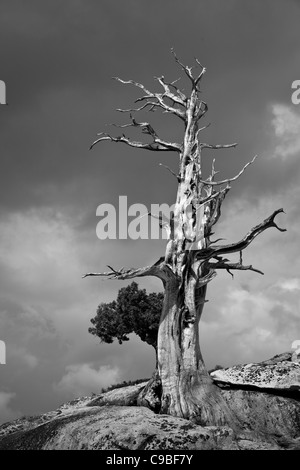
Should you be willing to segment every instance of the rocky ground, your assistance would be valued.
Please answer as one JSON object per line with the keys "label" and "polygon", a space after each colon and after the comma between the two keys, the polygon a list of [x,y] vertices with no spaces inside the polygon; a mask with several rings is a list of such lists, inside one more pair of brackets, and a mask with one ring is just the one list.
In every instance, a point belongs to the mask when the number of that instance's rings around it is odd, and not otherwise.
{"label": "rocky ground", "polygon": [[183,419],[155,413],[146,407],[136,406],[138,397],[147,383],[120,388],[92,397],[79,398],[63,405],[54,411],[33,417],[22,418],[0,426],[0,450],[23,450],[28,449],[43,450],[94,450],[98,449],[121,450],[150,450],[154,449],[181,450],[228,450],[259,450],[300,449],[300,364],[291,361],[291,354],[285,353],[262,363],[244,365],[216,371],[211,374],[213,379],[222,388],[222,392],[229,405],[238,411],[238,419],[243,425],[243,430],[237,436],[230,427],[204,427]]}

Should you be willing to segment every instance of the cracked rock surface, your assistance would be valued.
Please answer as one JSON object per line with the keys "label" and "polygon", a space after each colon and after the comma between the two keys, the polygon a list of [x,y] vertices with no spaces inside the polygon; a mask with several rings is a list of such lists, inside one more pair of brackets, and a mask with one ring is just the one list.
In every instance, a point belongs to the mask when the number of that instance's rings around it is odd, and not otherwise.
{"label": "cracked rock surface", "polygon": [[291,353],[284,353],[269,360],[259,363],[253,363],[241,365],[237,365],[229,368],[217,370],[211,373],[211,376],[215,382],[225,384],[245,387],[247,386],[260,389],[272,389],[275,393],[276,391],[293,392],[298,393],[300,398],[300,364],[296,362],[291,362]]}
{"label": "cracked rock surface", "polygon": [[223,384],[222,393],[228,404],[234,412],[242,430],[235,433],[229,426],[201,426],[191,421],[157,413],[143,406],[137,406],[140,394],[146,386],[147,382],[115,389],[92,397],[82,397],[66,403],[56,410],[36,416],[21,418],[0,426],[0,450],[179,450],[265,450],[300,449],[300,411],[299,388],[293,389],[297,384],[298,364],[291,362],[291,353],[284,353],[261,363],[238,366],[213,372],[212,377]]}

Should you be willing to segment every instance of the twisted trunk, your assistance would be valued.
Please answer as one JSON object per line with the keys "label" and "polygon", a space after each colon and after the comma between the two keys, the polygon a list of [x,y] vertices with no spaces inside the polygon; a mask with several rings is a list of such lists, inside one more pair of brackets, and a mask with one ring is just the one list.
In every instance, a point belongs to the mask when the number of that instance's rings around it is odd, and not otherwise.
{"label": "twisted trunk", "polygon": [[193,278],[186,285],[183,299],[178,296],[179,284],[174,280],[168,281],[165,286],[165,298],[158,335],[158,370],[162,384],[161,413],[164,413],[193,420],[202,425],[234,425],[234,418],[223,398],[219,389],[212,381],[206,369],[200,349],[199,340],[199,324],[205,300],[206,285],[198,289]]}

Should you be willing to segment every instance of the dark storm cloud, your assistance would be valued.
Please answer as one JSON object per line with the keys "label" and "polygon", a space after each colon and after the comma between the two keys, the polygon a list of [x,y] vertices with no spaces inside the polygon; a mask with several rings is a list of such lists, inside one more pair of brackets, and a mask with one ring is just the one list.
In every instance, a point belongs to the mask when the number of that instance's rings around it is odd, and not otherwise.
{"label": "dark storm cloud", "polygon": [[[274,99],[290,103],[290,83],[297,75],[299,9],[294,2],[268,1],[264,2],[230,1],[222,3],[218,1],[152,2],[150,7],[145,1],[106,1],[26,2],[12,1],[1,6],[2,77],[7,82],[9,107],[1,111],[1,150],[2,168],[1,201],[2,207],[20,208],[39,205],[82,206],[93,198],[92,194],[111,194],[115,190],[129,191],[131,178],[134,182],[132,198],[140,197],[146,182],[141,171],[139,180],[130,177],[141,158],[144,173],[156,178],[161,171],[155,163],[168,157],[155,157],[116,146],[112,148],[105,143],[90,155],[87,150],[96,133],[105,129],[105,123],[120,122],[126,118],[112,111],[118,106],[128,107],[138,95],[136,91],[119,85],[109,79],[115,75],[143,81],[150,87],[153,75],[165,74],[171,78],[181,75],[169,53],[170,46],[174,46],[184,61],[190,62],[196,54],[209,69],[202,88],[209,105],[208,119],[214,124],[203,137],[214,142],[239,141],[239,147],[236,151],[219,154],[218,165],[226,176],[238,171],[254,154],[263,152],[265,137],[262,124],[266,117],[266,104]],[[258,192],[262,185],[268,188],[269,164],[261,161],[237,188],[246,187],[254,183]],[[164,129],[172,135],[173,121],[166,119]],[[295,162],[286,169],[288,178],[295,174]],[[274,176],[280,173],[280,161],[274,163]],[[170,180],[165,177],[170,197],[173,193]],[[281,184],[280,179],[275,176],[271,186]],[[147,190],[144,197],[149,200],[154,194]],[[126,171],[127,179],[123,189],[123,175]],[[165,191],[158,189],[158,194],[165,198]],[[175,155],[171,162],[176,166]]]}

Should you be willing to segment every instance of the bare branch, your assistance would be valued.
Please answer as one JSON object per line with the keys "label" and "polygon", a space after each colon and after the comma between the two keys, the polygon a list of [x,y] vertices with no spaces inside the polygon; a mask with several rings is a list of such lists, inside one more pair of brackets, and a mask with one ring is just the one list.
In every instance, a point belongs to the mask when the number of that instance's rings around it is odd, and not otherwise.
{"label": "bare branch", "polygon": [[[200,120],[207,112],[208,110],[208,106],[206,102],[202,101],[201,101],[199,105],[197,106],[196,111],[196,121]],[[202,107],[203,105],[203,109]]]}
{"label": "bare branch", "polygon": [[142,89],[148,96],[153,96],[153,95],[149,90],[148,91],[144,85],[139,83],[132,80],[124,80],[118,77],[111,77],[115,80],[118,81],[123,84],[131,84]]}
{"label": "bare branch", "polygon": [[[144,143],[131,140],[124,135],[116,137],[111,136],[106,133],[98,133],[101,137],[92,143],[90,150],[97,144],[102,141],[107,140],[114,142],[121,142],[126,144],[132,147],[138,148],[155,151],[173,151],[180,152],[180,149],[178,148],[178,144],[175,144],[163,141],[155,136],[153,142],[149,143]],[[150,133],[150,131],[149,131],[145,133]]]}
{"label": "bare branch", "polygon": [[208,123],[208,124],[204,126],[201,128],[199,128],[196,134],[196,139],[198,139],[198,137],[201,131],[202,131],[208,128],[209,126],[210,128],[211,123]]}
{"label": "bare branch", "polygon": [[145,109],[145,108],[149,106],[151,108],[147,111],[153,111],[157,110],[154,108],[161,108],[160,104],[155,102],[148,101],[148,102],[141,106],[142,107],[137,108],[121,109],[119,108],[115,109],[119,112],[123,113],[127,113],[138,112]]}
{"label": "bare branch", "polygon": [[[200,276],[198,271],[197,287],[201,287],[207,284],[216,277],[217,273],[215,272],[213,268],[210,267],[210,264],[209,266],[210,268],[207,274],[203,276]],[[199,268],[200,270],[200,265]]]}
{"label": "bare branch", "polygon": [[220,195],[221,191],[216,192],[211,194],[208,194],[208,196],[200,200],[200,204],[201,206],[211,201],[216,198]]}
{"label": "bare branch", "polygon": [[[137,99],[136,102],[151,99],[156,99],[157,102],[150,101],[150,106],[162,108],[164,112],[171,113],[176,115],[180,118],[185,121],[186,120],[186,116],[185,112],[173,106],[169,106],[164,100],[164,97],[168,97],[166,93],[155,93],[151,92],[143,85],[139,83],[132,80],[123,80],[118,77],[112,77],[116,80],[123,84],[131,84],[143,90],[146,96]],[[130,111],[135,111],[143,109],[143,107],[138,109]],[[127,112],[130,110],[121,110],[121,112]],[[148,105],[146,104],[144,108]],[[184,107],[184,102],[183,105]]]}
{"label": "bare branch", "polygon": [[112,126],[120,128],[136,127],[140,127],[142,129],[142,133],[144,133],[150,135],[154,138],[156,138],[158,137],[156,133],[150,124],[146,122],[140,123],[135,120],[132,115],[131,113],[130,116],[132,122],[127,124],[121,125],[115,124],[111,124]]}
{"label": "bare branch", "polygon": [[226,188],[219,192],[219,194],[216,199],[213,205],[213,211],[209,219],[208,226],[207,226],[209,231],[217,222],[219,219],[221,215],[221,207],[224,200],[227,194],[231,188],[229,187],[231,186],[227,186]]}
{"label": "bare branch", "polygon": [[194,77],[192,71],[194,67],[189,67],[183,64],[178,58],[173,48],[171,50],[175,60],[180,66],[190,80],[191,80],[193,88],[197,88],[197,86],[206,71],[206,68],[200,63],[198,59],[195,59],[196,62],[198,66],[200,66],[202,70],[201,71],[198,75],[199,76]]}
{"label": "bare branch", "polygon": [[241,176],[248,166],[252,164],[256,160],[257,156],[256,154],[253,159],[245,165],[239,173],[234,177],[226,179],[222,181],[216,181],[218,182],[207,180],[208,181],[200,180],[201,184],[202,183],[210,186],[217,185],[227,184],[238,179]]}
{"label": "bare branch", "polygon": [[174,89],[181,99],[182,101],[186,103],[187,102],[187,98],[186,96],[181,89],[176,86],[175,83],[177,83],[181,78],[180,76],[179,78],[169,83],[165,82],[168,85]]}
{"label": "bare branch", "polygon": [[274,227],[283,233],[287,230],[278,227],[274,220],[277,214],[285,212],[282,208],[275,211],[266,219],[260,224],[251,229],[246,235],[243,239],[236,243],[231,244],[222,246],[209,247],[205,249],[199,250],[197,258],[207,260],[213,258],[220,255],[238,252],[240,252],[246,248],[256,237],[264,231],[269,228]]}
{"label": "bare branch", "polygon": [[212,241],[211,239],[210,241],[210,245],[217,243],[219,241],[225,240],[225,238],[217,238],[219,239]]}
{"label": "bare branch", "polygon": [[197,64],[200,66],[201,66],[202,70],[201,71],[198,75],[195,81],[195,85],[199,85],[198,84],[202,78],[204,74],[205,74],[207,69],[197,60],[199,59],[196,59]]}
{"label": "bare branch", "polygon": [[207,148],[216,150],[217,149],[235,148],[238,144],[237,143],[229,144],[213,144],[201,143],[198,145],[202,148]]}
{"label": "bare branch", "polygon": [[[137,127],[141,128],[141,132],[145,134],[149,135],[153,138],[153,142],[166,148],[167,149],[179,152],[181,151],[181,145],[177,143],[167,142],[159,138],[159,137],[151,125],[147,122],[137,122],[131,113],[130,116],[132,122],[124,125],[110,124],[112,125],[119,128]],[[155,150],[159,150],[157,149],[155,148]]]}
{"label": "bare branch", "polygon": [[[180,91],[180,95],[178,92],[178,88],[171,84],[169,84],[165,81],[164,76],[160,76],[162,77],[155,77],[164,89],[165,90],[164,95],[174,102],[184,107],[185,109],[187,101],[187,97]],[[176,89],[177,94],[176,95],[170,90],[170,86],[171,86]]]}
{"label": "bare branch", "polygon": [[228,271],[231,275],[230,270],[250,270],[254,272],[256,272],[262,275],[264,275],[265,274],[261,271],[255,268],[254,269],[252,265],[244,266],[241,262],[233,263],[229,263],[225,260],[214,263],[209,263],[209,266],[213,269],[224,269]]}
{"label": "bare branch", "polygon": [[216,171],[215,168],[215,163],[216,159],[214,158],[212,162],[212,171],[210,176],[210,180],[213,181],[215,176],[215,175],[219,173],[219,171]]}
{"label": "bare branch", "polygon": [[119,280],[123,280],[130,279],[137,277],[152,276],[157,277],[163,280],[167,279],[168,273],[166,271],[170,269],[165,265],[164,260],[164,256],[157,261],[154,265],[141,268],[131,268],[126,270],[123,268],[116,270],[109,266],[110,272],[94,273],[87,273],[81,277],[83,278],[90,277],[90,276],[105,277],[109,279]]}
{"label": "bare branch", "polygon": [[176,54],[173,48],[171,48],[171,52],[173,55],[176,62],[177,63],[179,64],[182,69],[186,74],[190,80],[194,83],[194,78],[192,74],[192,68],[184,65],[185,64],[181,63]]}
{"label": "bare branch", "polygon": [[176,178],[178,182],[181,182],[181,178],[180,175],[178,175],[169,167],[161,163],[159,163],[159,166],[161,166],[165,168]]}

